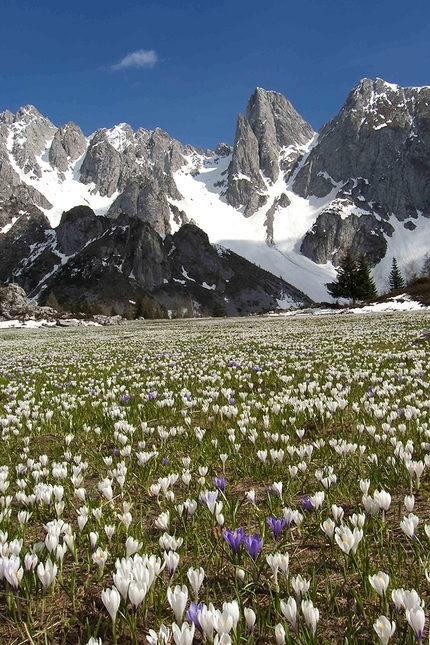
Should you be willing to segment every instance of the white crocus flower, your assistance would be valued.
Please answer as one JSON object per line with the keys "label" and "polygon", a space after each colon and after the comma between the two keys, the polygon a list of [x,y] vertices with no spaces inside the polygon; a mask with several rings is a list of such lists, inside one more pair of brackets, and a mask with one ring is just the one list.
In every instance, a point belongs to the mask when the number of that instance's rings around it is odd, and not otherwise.
{"label": "white crocus flower", "polygon": [[312,630],[312,633],[315,634],[318,621],[319,621],[319,610],[313,604],[311,600],[302,600],[301,605],[302,612],[306,623]]}
{"label": "white crocus flower", "polygon": [[424,610],[418,606],[411,609],[406,609],[406,618],[409,624],[413,630],[416,636],[420,643],[421,643],[423,635],[426,619]]}
{"label": "white crocus flower", "polygon": [[228,633],[221,633],[223,634],[219,634],[215,635],[214,641],[214,645],[232,645],[232,642],[230,637]]}
{"label": "white crocus flower", "polygon": [[275,628],[275,637],[277,645],[285,645],[285,630],[282,624],[279,623]]}
{"label": "white crocus flower", "polygon": [[382,645],[387,645],[388,641],[393,635],[396,629],[396,625],[394,621],[390,623],[389,619],[385,616],[381,615],[376,621],[373,625],[375,631]]}
{"label": "white crocus flower", "polygon": [[411,539],[414,537],[416,529],[418,525],[419,521],[418,517],[411,512],[408,517],[404,517],[400,523],[400,527],[405,534]]}
{"label": "white crocus flower", "polygon": [[119,607],[121,600],[120,594],[115,586],[110,589],[103,589],[101,595],[102,601],[111,617],[113,623],[117,622],[116,621],[116,617]]}
{"label": "white crocus flower", "polygon": [[338,545],[345,554],[349,555],[350,551],[355,554],[359,543],[363,536],[363,531],[355,527],[353,532],[349,527],[345,526],[335,528],[335,540]]}
{"label": "white crocus flower", "polygon": [[373,497],[379,508],[379,509],[385,513],[388,511],[391,504],[391,494],[386,491],[381,491],[375,490]]}
{"label": "white crocus flower", "polygon": [[295,599],[291,595],[286,602],[281,599],[280,605],[281,611],[284,616],[290,625],[292,631],[297,632],[297,604]]}
{"label": "white crocus flower", "polygon": [[245,608],[244,611],[244,615],[247,627],[247,633],[251,633],[256,621],[256,615],[252,608]]}
{"label": "white crocus flower", "polygon": [[324,533],[331,539],[333,538],[334,533],[335,529],[335,525],[334,521],[330,518],[329,518],[323,522],[320,526]]}
{"label": "white crocus flower", "polygon": [[369,581],[371,585],[378,594],[379,596],[383,597],[385,594],[389,584],[390,579],[387,573],[380,571],[378,573],[372,576],[369,575]]}
{"label": "white crocus flower", "polygon": [[149,633],[147,636],[147,640],[150,645],[166,645],[170,640],[170,629],[163,624],[161,624],[158,634],[150,628]]}
{"label": "white crocus flower", "polygon": [[170,519],[170,515],[169,511],[165,511],[160,514],[155,521],[155,527],[159,529],[164,531],[168,531]]}
{"label": "white crocus flower", "polygon": [[138,608],[143,601],[146,595],[148,589],[147,585],[143,582],[132,580],[130,583],[128,590],[128,596],[132,605],[133,611],[136,612]]}
{"label": "white crocus flower", "polygon": [[197,599],[199,591],[204,579],[205,575],[204,569],[201,567],[198,569],[194,569],[190,567],[187,572],[187,576],[195,596]]}
{"label": "white crocus flower", "polygon": [[126,540],[125,547],[126,545],[126,556],[129,557],[133,555],[139,551],[142,547],[143,543],[129,536]]}
{"label": "white crocus flower", "polygon": [[174,622],[172,626],[173,637],[176,645],[191,645],[193,641],[195,629],[194,622],[190,626],[186,620],[179,629],[178,625]]}
{"label": "white crocus flower", "polygon": [[57,573],[57,565],[48,559],[44,565],[41,561],[37,567],[37,574],[45,592],[46,592],[49,587],[54,580]]}
{"label": "white crocus flower", "polygon": [[167,592],[167,598],[170,605],[174,612],[176,621],[180,624],[182,624],[182,621],[185,610],[185,608],[188,598],[188,590],[185,585],[179,586],[177,584],[173,591],[169,585]]}
{"label": "white crocus flower", "polygon": [[404,497],[404,505],[408,513],[412,513],[414,508],[415,500],[414,496],[412,495],[408,495]]}
{"label": "white crocus flower", "polygon": [[238,603],[235,599],[231,602],[224,602],[223,605],[223,611],[227,611],[232,616],[233,622],[233,628],[236,629],[236,627],[239,621],[240,616],[240,612]]}
{"label": "white crocus flower", "polygon": [[174,551],[167,551],[169,552],[164,551],[164,558],[167,568],[169,572],[169,577],[171,578],[176,570],[177,567],[179,563],[180,557],[180,555]]}

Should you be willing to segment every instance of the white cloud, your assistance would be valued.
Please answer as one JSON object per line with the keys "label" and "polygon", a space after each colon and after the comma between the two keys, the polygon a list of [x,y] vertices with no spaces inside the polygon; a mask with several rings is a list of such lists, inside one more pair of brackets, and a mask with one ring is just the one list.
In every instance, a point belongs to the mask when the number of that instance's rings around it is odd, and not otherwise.
{"label": "white cloud", "polygon": [[153,50],[138,50],[127,55],[116,64],[112,66],[112,70],[116,70],[133,67],[136,68],[148,67],[152,67],[158,60],[157,53]]}

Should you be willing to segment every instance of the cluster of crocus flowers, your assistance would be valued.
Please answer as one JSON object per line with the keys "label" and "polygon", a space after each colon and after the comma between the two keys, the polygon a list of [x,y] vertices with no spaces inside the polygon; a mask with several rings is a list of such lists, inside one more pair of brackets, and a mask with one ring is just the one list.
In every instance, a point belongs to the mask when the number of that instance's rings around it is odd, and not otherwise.
{"label": "cluster of crocus flowers", "polygon": [[[298,604],[299,602],[306,625],[311,629],[313,636],[316,632],[317,624],[319,621],[319,610],[314,605],[311,599],[306,599],[300,600],[301,593],[307,593],[309,586],[309,582],[304,581],[300,576],[296,576],[300,579],[300,590],[296,597],[297,601],[294,597],[290,596],[287,601],[281,600],[280,604],[281,612],[287,621],[292,632],[298,632]],[[278,625],[275,632],[277,643],[281,645],[285,642],[285,631],[281,625]],[[301,586],[305,582],[305,587]]]}
{"label": "cluster of crocus flowers", "polygon": [[239,551],[242,541],[245,548],[254,562],[256,560],[263,545],[263,540],[258,532],[251,535],[246,535],[244,529],[238,528],[232,531],[228,528],[223,531],[223,536],[235,556]]}

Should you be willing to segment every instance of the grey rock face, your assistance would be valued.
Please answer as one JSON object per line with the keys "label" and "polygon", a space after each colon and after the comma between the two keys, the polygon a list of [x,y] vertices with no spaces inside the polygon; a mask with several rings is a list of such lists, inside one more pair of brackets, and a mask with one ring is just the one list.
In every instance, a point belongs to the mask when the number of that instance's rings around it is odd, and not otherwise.
{"label": "grey rock face", "polygon": [[85,184],[94,183],[97,187],[101,195],[110,197],[118,189],[122,168],[122,160],[121,155],[109,142],[105,130],[98,130],[92,139],[81,167],[80,181]]}
{"label": "grey rock face", "polygon": [[150,225],[136,218],[120,215],[118,219],[110,222],[109,228],[98,238],[87,245],[48,279],[45,291],[54,290],[56,294],[60,294],[62,302],[67,303],[128,300],[146,292],[150,292],[163,285],[163,281],[170,278],[170,270],[166,254],[159,236]]}
{"label": "grey rock face", "polygon": [[[336,198],[327,210],[320,215],[312,230],[306,234],[301,246],[301,253],[317,262],[324,263],[330,260],[337,264],[347,248],[351,247],[356,256],[364,252],[372,267],[385,256],[388,238],[393,231],[386,221],[392,212],[411,231],[416,226],[411,219],[430,216],[430,88],[403,88],[385,83],[380,78],[375,81],[364,79],[351,93],[338,116],[321,129],[318,140],[296,178],[293,189],[303,196],[324,196],[338,186]],[[341,218],[342,206],[350,207],[353,203],[357,213],[370,213]]]}
{"label": "grey rock face", "polygon": [[231,147],[228,143],[222,142],[217,145],[217,146],[215,150],[215,155],[219,157],[225,157],[229,156],[232,152],[232,148]]}
{"label": "grey rock face", "polygon": [[290,203],[288,196],[283,192],[280,197],[275,199],[269,209],[266,213],[266,218],[264,222],[264,225],[266,229],[266,243],[270,245],[274,245],[274,227],[275,213],[279,207],[286,208]]}
{"label": "grey rock face", "polygon": [[228,203],[237,208],[245,204],[245,216],[251,216],[267,199],[264,194],[265,185],[260,172],[259,159],[259,148],[257,139],[249,123],[245,117],[240,114],[238,118],[233,152],[233,156],[228,169],[228,186],[226,194]]}
{"label": "grey rock face", "polygon": [[[11,153],[16,163],[30,176],[41,177],[41,171],[36,159],[44,150],[48,141],[55,130],[55,126],[41,115],[32,105],[25,108],[21,108],[14,116],[10,111],[3,112],[0,116],[0,203],[4,203],[3,214],[6,214],[8,202],[16,200],[22,202],[24,208],[33,204],[40,207],[49,209],[52,205],[37,189],[22,182],[18,174],[11,164],[8,147],[11,146]],[[3,225],[11,221],[11,218],[4,217]]]}
{"label": "grey rock face", "polygon": [[46,148],[48,142],[54,135],[56,131],[56,127],[47,119],[40,114],[37,109],[29,105],[19,109],[14,118],[12,130],[13,134],[13,140],[12,153],[15,160],[19,167],[23,170],[25,174],[41,177],[41,169],[37,162],[36,157],[42,154]]}
{"label": "grey rock face", "polygon": [[[103,129],[98,131],[92,139],[81,167],[80,179],[84,184],[93,183],[102,196],[111,196],[118,191],[122,194],[118,198],[120,202],[112,204],[111,216],[115,217],[119,213],[118,203],[126,204],[126,211],[121,205],[121,210],[133,216],[141,216],[141,211],[136,210],[138,206],[137,200],[130,196],[136,192],[134,184],[153,180],[157,191],[163,191],[166,195],[178,200],[182,198],[171,175],[185,163],[182,154],[185,148],[162,130],[158,128],[151,132],[140,128],[135,135],[129,125],[124,124],[110,131]],[[160,222],[164,216],[160,213]]]}
{"label": "grey rock face", "polygon": [[263,175],[273,184],[279,177],[280,168],[288,176],[301,153],[300,148],[309,142],[314,133],[310,125],[304,121],[285,97],[278,93],[257,88],[249,100],[245,117],[240,114],[238,119],[232,160],[229,169],[228,178],[227,201],[236,208],[241,205],[245,205],[245,215],[251,215],[265,202],[263,194],[266,190]]}
{"label": "grey rock face", "polygon": [[258,141],[259,147],[259,153],[260,167],[266,177],[275,182],[279,175],[279,153],[281,148],[304,145],[311,139],[314,133],[310,125],[303,120],[290,103],[282,94],[257,88],[249,100],[246,113],[248,121]]}
{"label": "grey rock face", "polygon": [[9,319],[24,312],[27,306],[27,297],[23,288],[16,284],[11,284],[5,287],[0,287],[0,316]]}
{"label": "grey rock face", "polygon": [[36,287],[46,274],[50,272],[59,262],[59,258],[52,250],[55,243],[55,235],[45,215],[35,207],[29,206],[27,211],[19,215],[15,224],[8,232],[0,236],[0,281],[6,283],[12,281],[17,282],[28,294]]}
{"label": "grey rock face", "polygon": [[301,196],[315,195],[320,197],[328,194],[334,185],[361,178],[364,182],[361,192],[363,200],[396,215],[401,221],[418,211],[425,216],[430,216],[430,88],[403,88],[386,83],[380,79],[373,81],[365,78],[350,94],[341,112],[320,131],[317,144],[311,151],[305,164],[296,177],[293,188]]}
{"label": "grey rock face", "polygon": [[60,225],[56,228],[57,246],[60,252],[66,255],[72,255],[78,252],[92,239],[100,237],[107,228],[107,223],[105,218],[97,217],[89,207],[85,206],[78,206],[62,214]]}
{"label": "grey rock face", "polygon": [[70,164],[77,160],[86,150],[87,142],[82,130],[75,123],[71,122],[56,130],[49,152],[49,160],[50,164],[62,172],[66,171],[70,168]]}
{"label": "grey rock face", "polygon": [[181,226],[189,223],[189,219],[184,211],[180,210],[177,206],[170,204],[169,205],[171,213],[172,211],[174,222],[179,226]]}
{"label": "grey rock face", "polygon": [[359,216],[352,214],[345,218],[337,211],[333,209],[327,209],[320,214],[312,229],[305,235],[301,247],[301,253],[320,265],[330,261],[337,266],[345,253],[346,249],[350,249],[357,258],[363,252],[371,268],[374,266],[385,256],[387,248],[387,237],[393,234],[394,230],[390,224],[372,214]]}
{"label": "grey rock face", "polygon": [[165,195],[158,185],[157,181],[151,177],[141,178],[129,181],[124,190],[116,199],[113,203],[108,212],[108,217],[115,218],[122,213],[135,217],[150,224],[158,234],[164,235],[170,232],[170,209]]}
{"label": "grey rock face", "polygon": [[227,249],[216,248],[210,244],[206,233],[194,225],[190,224],[183,227],[170,238],[166,238],[165,242],[173,279],[178,284],[183,284],[183,293],[194,298],[205,309],[211,312],[215,303],[221,304],[229,315],[237,315],[254,312],[266,311],[277,308],[278,300],[288,296],[298,304],[310,304],[310,300],[302,293],[280,278],[274,276]]}

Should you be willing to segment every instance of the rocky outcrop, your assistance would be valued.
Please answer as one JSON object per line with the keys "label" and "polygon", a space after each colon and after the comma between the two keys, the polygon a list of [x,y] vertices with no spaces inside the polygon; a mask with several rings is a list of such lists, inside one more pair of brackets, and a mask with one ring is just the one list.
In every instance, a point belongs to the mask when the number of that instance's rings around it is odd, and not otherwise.
{"label": "rocky outcrop", "polygon": [[304,197],[312,195],[319,197],[327,195],[335,185],[341,185],[353,179],[362,181],[361,194],[363,203],[373,204],[389,213],[393,213],[402,221],[419,213],[429,218],[430,211],[430,88],[404,88],[386,83],[380,79],[374,81],[365,78],[350,94],[344,106],[338,115],[320,130],[317,143],[310,153],[303,167],[298,173],[293,186],[295,192]]}
{"label": "rocky outcrop", "polygon": [[345,254],[345,249],[351,249],[353,256],[358,257],[364,253],[370,267],[374,267],[386,254],[387,246],[386,236],[392,236],[393,230],[391,225],[371,214],[356,215],[352,214],[347,217],[342,217],[340,213],[329,209],[321,213],[313,227],[305,236],[301,245],[301,252],[318,264],[324,264],[330,261],[337,266]]}
{"label": "rocky outcrop", "polygon": [[245,116],[239,115],[232,158],[228,174],[227,201],[236,208],[243,205],[245,215],[250,216],[267,201],[265,180],[272,184],[277,181],[281,169],[287,178],[298,158],[303,152],[302,148],[315,136],[310,125],[304,121],[285,97],[278,93],[257,88],[249,100]]}
{"label": "rocky outcrop", "polygon": [[231,315],[265,311],[277,307],[278,301],[286,298],[295,304],[308,304],[310,299],[283,280],[272,275],[226,249],[217,248],[210,244],[207,234],[193,224],[184,225],[173,235],[160,236],[151,224],[139,218],[121,214],[115,219],[97,216],[85,205],[64,213],[56,230],[51,228],[46,217],[39,211],[21,216],[16,225],[0,237],[0,279],[7,280],[10,275],[30,296],[43,304],[52,299],[62,307],[68,309],[101,307],[105,312],[114,309],[127,310],[130,304],[147,294],[170,310],[179,299],[186,308],[191,299],[202,309],[210,313],[217,302]]}
{"label": "rocky outcrop", "polygon": [[59,256],[54,252],[55,244],[55,234],[50,225],[49,221],[43,213],[35,207],[29,207],[27,211],[20,214],[12,228],[5,233],[0,235],[0,281],[4,283],[15,281],[29,294],[60,262]]}
{"label": "rocky outcrop", "polygon": [[14,118],[13,124],[11,125],[12,141],[12,154],[15,161],[25,174],[30,176],[41,177],[42,172],[36,158],[41,155],[45,150],[48,142],[54,135],[56,131],[56,127],[47,119],[40,114],[37,109],[30,105],[19,109]]}
{"label": "rocky outcrop", "polygon": [[246,113],[247,119],[258,141],[259,153],[259,165],[264,175],[273,183],[279,178],[279,156],[281,148],[298,147],[306,145],[314,134],[312,127],[302,119],[287,99],[280,93],[257,88],[249,100]]}
{"label": "rocky outcrop", "polygon": [[244,216],[250,216],[268,200],[264,194],[265,185],[260,172],[258,140],[245,116],[239,114],[237,125],[232,159],[228,169],[228,185],[226,195],[227,201],[236,208],[245,205]]}
{"label": "rocky outcrop", "polygon": [[53,291],[62,304],[69,306],[74,303],[115,301],[125,301],[147,292],[151,292],[163,284],[163,280],[170,278],[169,266],[161,238],[148,223],[121,214],[116,220],[108,220],[109,226],[101,236],[89,243],[58,269],[44,284],[44,292]]}
{"label": "rocky outcrop", "polygon": [[17,284],[13,283],[6,286],[0,286],[0,320],[6,321],[19,319],[22,323],[29,320],[37,320],[44,319],[52,321],[58,317],[58,312],[49,307],[39,307],[37,303],[28,301],[26,292]]}
{"label": "rocky outcrop", "polygon": [[99,238],[107,228],[107,223],[106,218],[96,216],[92,210],[86,206],[78,206],[62,214],[60,225],[56,228],[57,247],[60,252],[69,256],[76,254],[93,239]]}
{"label": "rocky outcrop", "polygon": [[129,181],[124,190],[116,199],[113,203],[108,212],[108,217],[112,218],[116,218],[122,213],[129,213],[141,220],[150,224],[158,234],[164,235],[170,232],[170,209],[164,192],[160,189],[156,180],[151,177],[147,177]]}
{"label": "rocky outcrop", "polygon": [[77,317],[73,317],[69,312],[61,311],[49,306],[40,306],[36,303],[28,300],[26,292],[17,284],[13,283],[6,286],[0,286],[0,321],[14,321],[13,328],[27,326],[28,322],[41,321],[39,324],[46,325],[52,328],[53,325],[64,328],[76,327],[91,324],[95,324],[101,326],[111,326],[125,323],[127,321],[120,315],[107,316],[103,315],[85,316],[81,314]]}
{"label": "rocky outcrop", "polygon": [[75,123],[71,122],[57,129],[49,150],[49,160],[50,164],[62,172],[66,172],[77,159],[82,156],[86,149],[87,145],[87,141],[81,129]]}
{"label": "rocky outcrop", "polygon": [[[312,302],[304,294],[285,281],[265,271],[229,250],[211,245],[205,232],[194,225],[190,224],[184,226],[170,238],[166,238],[165,243],[171,268],[172,280],[177,285],[182,285],[183,299],[190,296],[199,303],[202,308],[211,313],[216,304],[220,305],[228,315],[242,315],[248,313],[257,313],[277,309],[281,300],[289,299],[291,304],[302,305]],[[163,301],[163,295],[157,292],[158,297]]]}
{"label": "rocky outcrop", "polygon": [[111,197],[121,186],[120,178],[123,176],[123,168],[124,164],[121,153],[119,152],[110,144],[105,130],[98,130],[91,141],[81,167],[80,174],[80,181],[85,184],[94,184],[97,188],[100,195]]}
{"label": "rocky outcrop", "polygon": [[26,309],[28,303],[26,294],[23,288],[16,284],[11,284],[4,287],[0,287],[0,314],[3,318],[10,319],[23,313]]}
{"label": "rocky outcrop", "polygon": [[[321,129],[317,141],[295,179],[292,189],[303,197],[324,197],[334,190],[334,199],[328,208],[320,214],[312,230],[307,233],[301,245],[301,252],[314,261],[323,263],[330,260],[337,264],[347,248],[351,247],[357,254],[364,253],[372,267],[385,256],[388,240],[394,229],[384,221],[393,213],[410,231],[416,227],[415,221],[419,216],[430,217],[430,88],[403,88],[378,80],[364,79],[350,94],[339,115]],[[344,217],[347,212],[355,214]]]}

